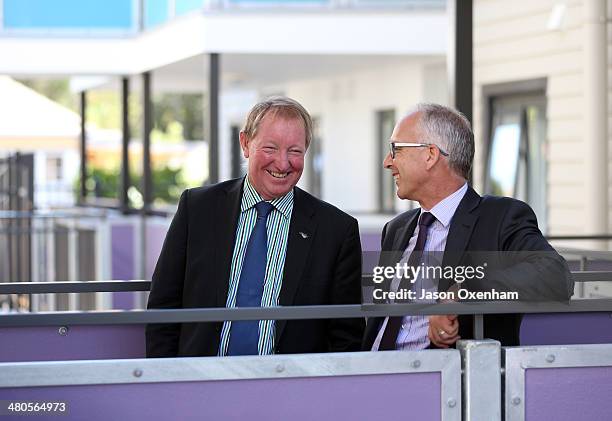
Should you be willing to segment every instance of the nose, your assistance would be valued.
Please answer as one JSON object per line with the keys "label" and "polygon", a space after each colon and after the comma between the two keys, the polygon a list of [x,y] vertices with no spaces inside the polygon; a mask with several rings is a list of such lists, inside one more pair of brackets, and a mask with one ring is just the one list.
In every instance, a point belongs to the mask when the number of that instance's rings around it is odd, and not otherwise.
{"label": "nose", "polygon": [[393,163],[393,161],[389,153],[388,152],[383,162],[384,169],[385,168],[390,170]]}
{"label": "nose", "polygon": [[289,159],[289,153],[285,151],[286,152],[281,152],[277,155],[277,159],[275,161],[276,166],[278,167],[278,171],[283,172],[285,172],[289,170],[291,166]]}

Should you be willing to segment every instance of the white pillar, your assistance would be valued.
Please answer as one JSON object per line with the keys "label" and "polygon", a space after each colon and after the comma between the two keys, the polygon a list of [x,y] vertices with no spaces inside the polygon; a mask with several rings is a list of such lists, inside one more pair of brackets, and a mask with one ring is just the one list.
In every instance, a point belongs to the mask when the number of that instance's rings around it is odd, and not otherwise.
{"label": "white pillar", "polygon": [[[585,0],[584,50],[584,117],[585,177],[585,191],[586,209],[584,225],[586,234],[604,234],[608,232],[608,149],[607,126],[608,113],[607,98],[607,76],[608,68],[607,55],[606,14],[606,0]],[[605,247],[605,242],[593,243],[598,247]]]}

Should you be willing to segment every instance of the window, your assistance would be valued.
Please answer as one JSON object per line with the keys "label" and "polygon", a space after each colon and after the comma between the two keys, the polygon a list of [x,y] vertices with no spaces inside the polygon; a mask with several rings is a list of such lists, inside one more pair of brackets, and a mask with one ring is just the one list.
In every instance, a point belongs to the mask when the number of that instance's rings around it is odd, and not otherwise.
{"label": "window", "polygon": [[4,0],[2,6],[2,26],[6,29],[28,30],[33,29],[71,29],[122,30],[133,28],[134,2],[122,0],[90,0],[86,1],[72,0],[55,0],[51,1],[29,0]]}
{"label": "window", "polygon": [[230,129],[231,131],[231,170],[232,168],[231,177],[234,178],[238,178],[244,176],[246,173],[246,160],[243,155],[239,140],[240,130],[240,126],[236,125],[232,125]]}
{"label": "window", "polygon": [[309,176],[309,192],[313,195],[319,198],[322,198],[323,192],[323,179],[324,161],[323,148],[320,129],[320,119],[316,117],[312,118],[313,128],[313,136],[307,153]]}
{"label": "window", "polygon": [[[546,232],[546,102],[544,89],[545,82],[541,89],[522,92],[522,85],[518,84],[516,90],[493,94],[488,97],[488,106],[490,128],[489,132],[487,169],[485,181],[485,192],[490,194],[513,197],[529,203],[536,213],[542,231]],[[533,88],[534,81],[526,85]],[[513,85],[504,85],[511,89]]]}
{"label": "window", "polygon": [[54,157],[52,158],[48,157],[46,161],[46,181],[60,181],[62,178],[62,162],[61,158]]}
{"label": "window", "polygon": [[390,171],[384,167],[382,163],[389,151],[389,140],[393,131],[395,120],[395,110],[384,110],[376,112],[377,131],[376,140],[379,152],[375,155],[377,159],[374,167],[378,169],[379,179],[379,211],[382,213],[393,213],[395,210],[396,187]]}

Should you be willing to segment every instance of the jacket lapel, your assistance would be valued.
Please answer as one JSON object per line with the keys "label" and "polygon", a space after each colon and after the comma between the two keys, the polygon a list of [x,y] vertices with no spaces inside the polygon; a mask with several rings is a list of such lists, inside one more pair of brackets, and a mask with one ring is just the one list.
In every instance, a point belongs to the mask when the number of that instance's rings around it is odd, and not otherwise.
{"label": "jacket lapel", "polygon": [[242,196],[244,177],[229,185],[226,191],[226,200],[220,200],[216,203],[215,214],[214,235],[214,242],[217,246],[215,249],[215,274],[217,297],[216,299],[218,307],[225,307],[227,299],[229,284],[229,279],[233,252]]}
{"label": "jacket lapel", "polygon": [[400,261],[403,254],[416,227],[420,213],[421,212],[414,212],[413,214],[401,228],[396,231],[390,250],[384,248],[381,253],[381,257],[379,261],[379,266],[390,266],[394,265]]}
{"label": "jacket lapel", "polygon": [[[443,267],[453,267],[458,265],[466,249],[479,215],[477,208],[480,202],[481,197],[469,186],[465,195],[456,210],[451,222],[446,244],[443,260]],[[451,279],[440,279],[438,291],[446,291],[451,285]]]}
{"label": "jacket lapel", "polygon": [[412,216],[406,223],[403,227],[396,232],[395,238],[393,244],[393,250],[403,252],[408,245],[409,241],[415,230],[420,212],[415,212]]}
{"label": "jacket lapel", "polygon": [[[289,306],[293,304],[294,298],[297,290],[299,286],[315,233],[317,225],[314,215],[314,209],[308,198],[299,188],[294,188],[294,203],[288,236],[286,253],[281,290],[279,296],[279,306]],[[276,343],[279,343],[283,331],[286,324],[286,320],[278,320],[276,323]]]}

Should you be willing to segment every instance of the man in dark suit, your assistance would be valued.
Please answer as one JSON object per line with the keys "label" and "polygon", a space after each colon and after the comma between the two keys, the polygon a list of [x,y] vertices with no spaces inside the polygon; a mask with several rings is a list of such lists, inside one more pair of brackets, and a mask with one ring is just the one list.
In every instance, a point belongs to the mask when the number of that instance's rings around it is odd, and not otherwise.
{"label": "man in dark suit", "polygon": [[[305,153],[312,137],[312,123],[308,112],[296,101],[283,97],[273,97],[255,105],[250,112],[240,138],[241,149],[248,160],[248,173],[246,177],[184,192],[169,230],[154,273],[148,308],[242,307],[341,304],[360,303],[361,251],[357,221],[349,215],[295,187],[302,173]],[[147,357],[257,355],[359,350],[364,324],[361,319],[337,319],[333,320],[245,321],[233,322],[148,325],[146,331]]]}
{"label": "man in dark suit", "polygon": [[[505,197],[479,196],[467,183],[474,155],[474,141],[470,124],[463,115],[450,108],[434,104],[421,104],[397,124],[392,135],[389,153],[385,159],[384,166],[392,171],[397,187],[398,198],[418,201],[421,207],[401,214],[386,224],[382,234],[381,266],[394,266],[398,262],[416,266],[428,255],[440,255],[442,268],[468,267],[488,261],[487,276],[471,278],[460,284],[451,279],[441,278],[433,281],[417,277],[412,287],[430,292],[451,291],[456,298],[460,289],[476,292],[492,291],[517,293],[520,300],[556,300],[567,301],[573,292],[573,283],[565,261],[554,250],[539,231],[535,214],[529,206],[521,201]],[[441,315],[437,316],[413,316],[378,318],[369,319],[363,343],[363,350],[419,349],[454,346],[458,338],[473,338],[472,316]],[[521,316],[517,315],[489,315],[484,317],[484,337],[501,341],[503,345],[518,345]],[[417,298],[422,291],[416,291]]]}

